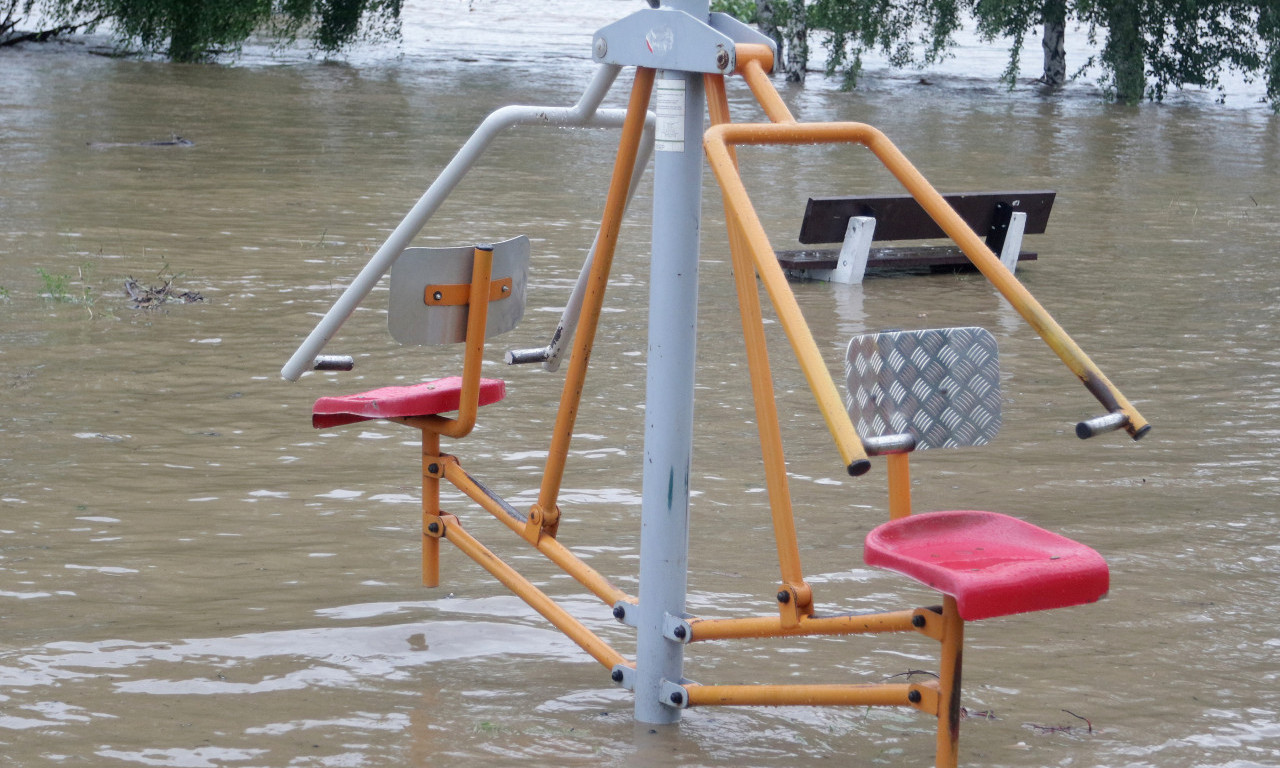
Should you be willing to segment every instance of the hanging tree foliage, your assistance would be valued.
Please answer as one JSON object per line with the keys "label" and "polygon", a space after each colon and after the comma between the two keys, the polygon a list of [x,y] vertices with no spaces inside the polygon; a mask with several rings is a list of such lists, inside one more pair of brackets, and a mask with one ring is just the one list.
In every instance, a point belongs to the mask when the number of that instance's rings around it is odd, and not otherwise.
{"label": "hanging tree foliage", "polygon": [[[174,61],[198,61],[236,48],[253,33],[263,31],[278,39],[291,40],[306,35],[320,51],[333,52],[362,37],[377,38],[393,37],[398,35],[401,0],[0,0],[0,12],[9,4],[9,18],[32,15],[33,9],[59,32],[89,28],[108,20],[124,45],[164,54]],[[43,39],[47,33],[26,34],[23,39]],[[5,43],[4,28],[0,25],[0,44]]]}
{"label": "hanging tree foliage", "polygon": [[954,43],[954,34],[960,27],[961,3],[968,0],[815,0],[809,14],[812,26],[822,30],[828,51],[827,67],[828,73],[842,73],[848,86],[854,85],[861,70],[863,53],[870,51],[881,51],[893,67],[924,66],[941,61]]}
{"label": "hanging tree foliage", "polygon": [[988,41],[1004,39],[1010,42],[1009,59],[1003,78],[1012,85],[1022,69],[1021,53],[1026,36],[1040,27],[1045,57],[1041,82],[1057,88],[1068,80],[1064,39],[1068,22],[1082,24],[1100,48],[1098,55],[1083,62],[1077,72],[1099,67],[1107,94],[1119,101],[1131,103],[1147,98],[1160,100],[1172,89],[1184,86],[1215,88],[1229,70],[1266,79],[1268,99],[1275,105],[1280,101],[1280,0],[811,0],[807,17],[811,28],[823,31],[829,73],[842,73],[850,86],[856,81],[864,52],[880,51],[892,67],[925,66],[946,58],[965,15],[973,16],[979,34]]}

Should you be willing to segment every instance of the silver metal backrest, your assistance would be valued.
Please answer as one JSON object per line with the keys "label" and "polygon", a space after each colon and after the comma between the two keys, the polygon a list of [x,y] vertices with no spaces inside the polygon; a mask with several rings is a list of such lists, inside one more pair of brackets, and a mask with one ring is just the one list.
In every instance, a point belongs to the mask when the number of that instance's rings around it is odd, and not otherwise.
{"label": "silver metal backrest", "polygon": [[[390,269],[390,287],[388,327],[393,338],[401,344],[437,345],[465,342],[469,309],[467,305],[429,306],[425,299],[425,291],[428,285],[458,286],[471,284],[474,253],[474,245],[453,247],[418,247],[405,249]],[[530,244],[525,235],[493,245],[492,283],[510,278],[510,292],[489,302],[486,337],[493,337],[513,329],[522,317],[525,303]]]}
{"label": "silver metal backrest", "polygon": [[846,356],[846,376],[849,395],[848,410],[862,439],[908,434],[915,438],[915,450],[943,447],[961,447],[987,444],[997,433],[1001,425],[1001,400],[997,346],[994,337],[983,328],[959,328],[890,332],[857,336],[851,340]]}

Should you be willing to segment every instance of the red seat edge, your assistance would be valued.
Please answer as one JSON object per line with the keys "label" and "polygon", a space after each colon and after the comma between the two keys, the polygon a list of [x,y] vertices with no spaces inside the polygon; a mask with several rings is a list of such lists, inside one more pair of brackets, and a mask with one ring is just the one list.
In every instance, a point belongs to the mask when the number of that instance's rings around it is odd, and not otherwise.
{"label": "red seat edge", "polygon": [[956,599],[959,612],[966,621],[1097,602],[1107,594],[1110,585],[1109,570],[1103,557],[1090,547],[1006,514],[976,511],[951,511],[919,514],[885,523],[868,533],[863,556],[867,564],[899,572]]}
{"label": "red seat edge", "polygon": [[[460,404],[462,383],[461,377],[454,376],[407,386],[389,386],[350,395],[328,396],[317,399],[313,407],[312,420],[314,428],[321,429],[370,420],[435,415],[458,410]],[[498,379],[481,379],[478,404],[482,406],[494,403],[506,397],[505,382]]]}

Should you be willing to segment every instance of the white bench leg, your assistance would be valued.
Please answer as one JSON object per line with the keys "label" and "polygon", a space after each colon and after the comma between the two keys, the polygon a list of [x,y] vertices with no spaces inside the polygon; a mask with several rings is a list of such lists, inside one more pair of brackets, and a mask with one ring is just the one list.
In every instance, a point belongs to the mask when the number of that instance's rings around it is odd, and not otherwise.
{"label": "white bench leg", "polygon": [[863,280],[868,262],[869,252],[874,235],[875,219],[871,217],[850,217],[839,255],[837,265],[831,272],[829,281],[847,284],[860,284]]}
{"label": "white bench leg", "polygon": [[998,257],[1011,273],[1015,272],[1025,229],[1027,214],[1023,212],[1013,212],[1011,216],[1008,229],[1002,250]]}

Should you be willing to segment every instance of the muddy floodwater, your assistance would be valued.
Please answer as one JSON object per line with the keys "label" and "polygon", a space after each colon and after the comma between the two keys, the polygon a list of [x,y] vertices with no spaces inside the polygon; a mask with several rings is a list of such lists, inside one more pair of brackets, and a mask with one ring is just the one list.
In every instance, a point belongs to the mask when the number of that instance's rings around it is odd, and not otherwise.
{"label": "muddy floodwater", "polygon": [[[642,4],[590,3],[595,17],[523,30],[547,41],[539,54],[451,45],[448,29],[435,29],[401,54],[339,62],[249,56],[233,66],[187,66],[95,55],[89,43],[0,51],[0,766],[926,765],[933,758],[932,720],[907,710],[691,709],[677,728],[635,726],[631,699],[602,668],[458,552],[444,546],[441,589],[419,585],[419,473],[416,431],[373,422],[320,432],[309,425],[315,397],[455,374],[461,357],[450,350],[398,347],[386,332],[384,282],[325,351],[356,356],[356,369],[282,381],[279,368],[481,119],[507,103],[572,105],[591,76],[589,30]],[[797,282],[794,291],[833,370],[855,332],[981,324],[996,334],[1004,365],[1005,431],[987,448],[923,454],[914,461],[917,509],[988,509],[1015,514],[1094,546],[1112,567],[1111,593],[1097,605],[977,622],[967,627],[962,764],[986,766],[1274,766],[1280,763],[1280,616],[1272,605],[1280,577],[1280,278],[1280,122],[1263,107],[1189,97],[1129,109],[1105,104],[1085,88],[1054,99],[959,76],[871,78],[850,94],[822,79],[783,93],[801,120],[863,120],[882,129],[942,191],[1056,189],[1049,230],[1026,241],[1041,258],[1018,269],[1024,283],[1148,418],[1154,430],[1137,444],[1119,432],[1078,441],[1072,426],[1101,408],[988,283],[973,273],[869,278],[861,287]],[[528,235],[533,243],[528,312],[514,332],[493,341],[485,374],[507,380],[508,398],[483,410],[475,434],[446,448],[519,509],[534,502],[563,374],[501,364],[502,350],[545,345],[593,236],[618,135],[613,132],[524,128],[503,136],[416,241],[447,245]],[[702,616],[771,612],[778,578],[720,204],[709,173],[704,200],[689,605]],[[643,185],[624,228],[561,500],[560,539],[625,590],[637,589],[650,193]],[[883,464],[858,480],[847,477],[776,324],[769,324],[805,573],[826,610],[898,609],[937,602],[933,593],[862,563],[862,537],[886,516]],[[876,682],[933,667],[934,644],[896,636],[692,645],[684,673],[697,682]],[[744,149],[743,172],[777,248],[793,248],[807,196],[899,191],[861,149]],[[456,493],[444,501],[477,535],[629,656],[635,640],[601,605]],[[135,310],[127,279],[203,297]],[[760,119],[744,87],[729,92],[737,120]],[[621,106],[629,72],[606,103]]]}

